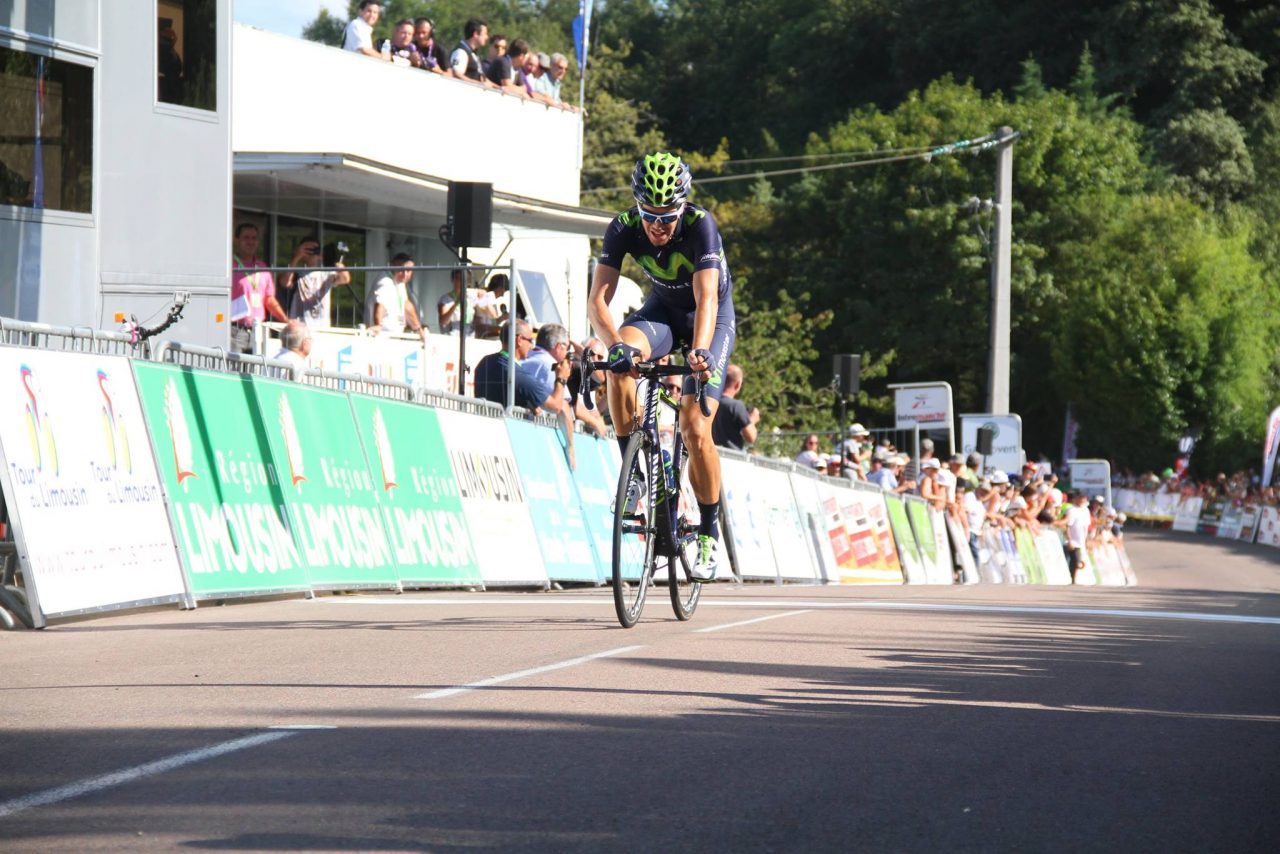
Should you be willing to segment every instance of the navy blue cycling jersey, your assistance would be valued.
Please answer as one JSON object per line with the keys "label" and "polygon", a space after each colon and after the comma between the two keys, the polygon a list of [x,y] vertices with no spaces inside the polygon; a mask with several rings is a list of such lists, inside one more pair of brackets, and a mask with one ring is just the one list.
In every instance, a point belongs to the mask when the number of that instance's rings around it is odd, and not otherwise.
{"label": "navy blue cycling jersey", "polygon": [[731,275],[723,251],[722,240],[714,219],[706,209],[688,203],[671,242],[661,247],[653,247],[645,233],[637,207],[633,207],[615,217],[606,231],[600,264],[620,270],[624,255],[629,253],[639,264],[653,284],[652,294],[671,307],[691,312],[697,308],[692,288],[693,275],[696,271],[715,268],[720,270],[718,293],[720,303],[729,304],[732,287]]}

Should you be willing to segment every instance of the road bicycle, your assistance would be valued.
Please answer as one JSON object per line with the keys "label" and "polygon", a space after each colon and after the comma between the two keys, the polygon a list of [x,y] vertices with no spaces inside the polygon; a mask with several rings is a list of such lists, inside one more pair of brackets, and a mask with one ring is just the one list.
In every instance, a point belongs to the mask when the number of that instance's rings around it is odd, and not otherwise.
{"label": "road bicycle", "polygon": [[[661,560],[665,559],[667,582],[674,614],[681,622],[691,618],[700,599],[701,583],[693,579],[691,568],[697,552],[697,531],[688,511],[693,498],[682,493],[689,459],[679,426],[680,399],[661,384],[662,377],[685,377],[694,373],[690,367],[643,362],[635,364],[644,388],[639,395],[638,420],[624,452],[613,510],[614,520],[612,544],[612,589],[616,614],[623,628],[632,628],[639,619]],[[593,390],[600,384],[592,379],[596,370],[608,370],[608,362],[594,362],[585,357],[582,366],[584,404],[593,408]],[[670,449],[663,447],[659,431],[659,414],[665,408],[673,412],[675,424]],[[696,394],[702,413],[709,417],[704,384],[698,380]]]}

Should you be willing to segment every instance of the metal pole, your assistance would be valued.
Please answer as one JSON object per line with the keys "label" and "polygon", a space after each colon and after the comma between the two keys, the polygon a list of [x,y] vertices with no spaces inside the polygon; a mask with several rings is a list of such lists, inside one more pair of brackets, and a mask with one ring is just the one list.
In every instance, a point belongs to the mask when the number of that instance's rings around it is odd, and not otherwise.
{"label": "metal pole", "polygon": [[506,344],[508,355],[506,406],[508,412],[514,405],[514,390],[515,386],[517,338],[518,333],[516,303],[517,305],[515,276],[516,272],[514,258],[509,262],[507,295],[508,303],[508,332]]}
{"label": "metal pole", "polygon": [[992,241],[990,348],[988,378],[988,412],[995,414],[1009,413],[1010,373],[1010,289],[1012,186],[1012,149],[1014,133],[1011,127],[1005,126],[998,131],[1002,141],[998,146],[995,192],[996,221]]}
{"label": "metal pole", "polygon": [[469,266],[467,251],[467,247],[462,247],[461,256],[462,265],[460,294],[458,300],[458,304],[461,311],[458,322],[459,346],[458,375],[458,396],[466,396],[466,343],[466,327]]}

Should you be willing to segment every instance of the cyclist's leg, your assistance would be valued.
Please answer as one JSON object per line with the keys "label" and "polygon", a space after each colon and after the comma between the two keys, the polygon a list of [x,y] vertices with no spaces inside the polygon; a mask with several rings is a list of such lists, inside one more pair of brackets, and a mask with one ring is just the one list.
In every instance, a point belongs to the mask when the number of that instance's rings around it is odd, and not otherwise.
{"label": "cyclist's leg", "polygon": [[702,414],[695,395],[696,382],[689,377],[684,384],[680,418],[682,435],[689,450],[689,469],[690,481],[700,507],[718,505],[721,488],[720,463],[712,435],[712,426],[723,390],[727,368],[736,339],[736,326],[731,306],[718,316],[710,349],[712,356],[712,374],[705,384],[707,402],[710,413],[709,417]]}
{"label": "cyclist's leg", "polygon": [[[671,350],[673,338],[672,330],[662,306],[651,298],[627,319],[618,332],[626,344],[640,349],[640,361],[663,357]],[[607,376],[607,389],[611,418],[621,447],[625,448],[627,439],[632,431],[635,418],[636,396],[635,379],[625,374],[615,374],[610,372]]]}

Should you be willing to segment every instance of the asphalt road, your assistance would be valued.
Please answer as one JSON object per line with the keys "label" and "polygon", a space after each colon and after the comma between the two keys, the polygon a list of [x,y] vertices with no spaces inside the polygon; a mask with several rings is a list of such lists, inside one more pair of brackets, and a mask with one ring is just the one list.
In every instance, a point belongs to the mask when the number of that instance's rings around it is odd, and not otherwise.
{"label": "asphalt road", "polygon": [[676,623],[660,588],[637,629],[617,628],[608,591],[332,596],[124,614],[1,636],[0,851],[236,850],[288,851],[669,850],[748,851],[1280,851],[1280,551],[1174,534],[1130,532],[1129,547],[1142,587],[1131,589],[715,586],[690,623]]}

